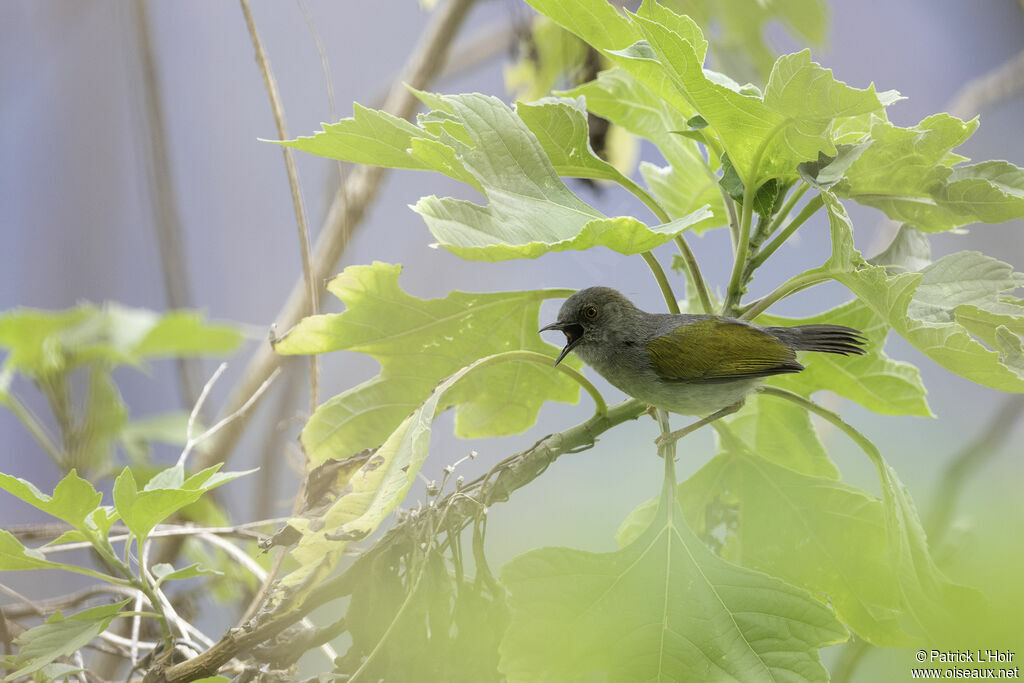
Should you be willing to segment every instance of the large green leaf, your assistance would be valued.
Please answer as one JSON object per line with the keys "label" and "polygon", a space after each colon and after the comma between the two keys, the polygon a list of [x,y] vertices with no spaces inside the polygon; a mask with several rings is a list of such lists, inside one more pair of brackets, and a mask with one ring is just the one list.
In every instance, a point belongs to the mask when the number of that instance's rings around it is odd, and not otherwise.
{"label": "large green leaf", "polygon": [[[650,228],[632,217],[608,218],[576,197],[563,183],[540,141],[514,112],[495,98],[470,94],[441,98],[470,140],[462,141],[450,136],[443,140],[478,180],[488,201],[487,207],[452,198],[422,197],[414,208],[424,219],[441,246],[466,259],[496,261],[517,258],[535,258],[550,251],[582,250],[595,246],[604,246],[623,254],[635,254],[653,249],[711,214],[706,210],[698,210],[692,215]],[[560,151],[557,160],[564,159]]]}
{"label": "large green leaf", "polygon": [[618,169],[599,157],[590,146],[587,118],[582,98],[571,100],[549,97],[530,103],[517,102],[516,113],[537,138],[559,176],[611,180],[625,185],[629,182]]}
{"label": "large green leaf", "polygon": [[[307,317],[274,346],[282,354],[319,353],[343,349],[371,354],[381,363],[381,374],[326,401],[313,415],[300,435],[305,451],[314,465],[381,444],[408,414],[425,401],[440,380],[481,357],[511,350],[531,350],[553,357],[557,350],[537,336],[539,306],[545,299],[567,297],[571,290],[545,290],[483,294],[453,292],[443,299],[422,300],[404,293],[397,281],[402,267],[377,262],[370,266],[351,266],[329,282],[328,289],[346,304],[345,313]],[[465,388],[452,393],[444,402],[444,408],[456,405],[456,433],[464,438],[521,433],[535,422],[538,410],[545,400],[576,402],[580,388],[566,376],[531,363],[509,363],[489,367],[469,378]],[[578,369],[580,362],[571,357],[563,361]]]}
{"label": "large green leaf", "polygon": [[334,124],[324,124],[322,132],[310,137],[301,136],[293,140],[279,143],[292,148],[322,156],[340,158],[357,163],[416,170],[431,170],[432,166],[409,154],[412,138],[428,139],[432,137],[410,122],[382,111],[372,110],[355,103],[353,107],[353,117],[342,120]]}
{"label": "large green leaf", "polygon": [[[495,261],[519,258],[535,258],[550,251],[581,250],[600,245],[627,255],[651,250],[710,215],[705,209],[652,228],[631,217],[607,217],[581,200],[564,185],[558,173],[622,180],[620,173],[588,152],[581,115],[558,102],[524,106],[525,116],[541,136],[544,143],[517,114],[498,99],[480,94],[443,96],[417,92],[418,96],[434,110],[419,118],[419,128],[386,119],[374,119],[364,110],[359,117],[343,121],[310,138],[281,143],[324,156],[402,168],[432,168],[471,185],[487,198],[487,206],[452,198],[422,197],[413,208],[422,215],[438,244],[465,259]],[[367,120],[386,123],[388,153],[372,159],[376,146],[353,134],[354,129],[369,135]],[[405,157],[397,150],[406,145]]]}
{"label": "large green leaf", "polygon": [[890,326],[865,303],[857,299],[810,318],[792,319],[766,315],[758,316],[757,323],[768,325],[839,324],[859,330],[867,337],[866,354],[858,356],[845,356],[823,353],[807,353],[801,358],[807,369],[800,373],[772,378],[769,382],[807,396],[819,390],[829,390],[852,400],[877,413],[891,415],[933,416],[926,400],[926,390],[921,382],[918,369],[910,363],[894,360],[884,353],[885,340]]}
{"label": "large green leaf", "polygon": [[[771,463],[747,447],[730,429],[721,431],[721,453],[678,488],[678,499],[691,523],[705,535],[714,531],[707,519],[715,507],[728,506],[738,521],[728,530],[722,555],[739,564],[765,572],[806,589],[830,603],[839,618],[860,636],[878,645],[893,646],[910,642],[900,626],[901,603],[894,565],[888,552],[887,534],[881,502],[865,492],[831,479],[805,475]],[[776,398],[761,397],[762,405],[788,404]]]}
{"label": "large green leaf", "polygon": [[69,655],[84,647],[106,629],[117,614],[130,600],[125,600],[120,602],[91,608],[66,617],[58,611],[44,623],[20,634],[16,639],[19,649],[14,661],[14,666],[21,667],[3,679],[11,681],[39,670],[57,658]]}
{"label": "large green leaf", "polygon": [[749,397],[745,408],[728,420],[730,430],[754,453],[776,465],[780,465],[804,474],[838,480],[839,472],[821,442],[806,410],[785,401],[758,395]]}
{"label": "large green leaf", "polygon": [[669,68],[694,108],[707,123],[746,185],[757,186],[769,178],[797,178],[797,164],[803,161],[817,159],[820,152],[833,156],[836,152],[831,129],[836,120],[880,111],[895,98],[886,92],[881,99],[872,86],[863,90],[855,89],[834,78],[831,71],[811,61],[809,50],[783,56],[776,61],[763,98],[742,94],[706,74],[691,44],[651,21],[643,25],[644,35],[660,62]]}
{"label": "large green leaf", "polygon": [[670,165],[662,168],[648,162],[641,162],[640,170],[648,186],[661,205],[675,218],[683,217],[706,205],[711,207],[713,216],[691,228],[699,232],[708,228],[726,224],[727,219],[715,176],[695,142],[675,133],[687,127],[686,118],[650,89],[619,66],[601,72],[596,79],[578,87],[566,94],[585,97],[587,109],[609,120],[633,134],[651,140],[659,149]]}
{"label": "large green leaf", "polygon": [[631,681],[680,680],[721,681],[826,681],[828,675],[819,660],[817,649],[844,640],[847,634],[828,609],[803,590],[768,575],[731,564],[711,553],[685,522],[670,485],[663,494],[654,521],[635,541],[615,553],[596,554],[561,547],[530,551],[502,567],[501,576],[509,591],[513,618],[501,646],[501,669],[510,681],[566,681],[589,680]]}
{"label": "large green leaf", "polygon": [[76,529],[83,530],[88,528],[88,518],[100,506],[102,494],[96,491],[88,481],[78,476],[76,471],[72,470],[55,486],[52,496],[42,492],[33,484],[23,479],[0,473],[0,487],[18,498],[42,511],[67,523]]}
{"label": "large green leaf", "polygon": [[940,204],[938,200],[952,172],[946,161],[952,149],[963,143],[977,129],[977,121],[965,122],[947,114],[929,116],[914,127],[902,128],[878,118],[873,120],[870,130],[871,144],[845,173],[845,179],[834,188],[838,195],[882,210],[892,219],[911,224],[920,229],[929,232],[947,230],[976,220]]}
{"label": "large green leaf", "polygon": [[[903,273],[890,277],[884,267],[867,265],[853,245],[852,226],[844,208],[834,196],[827,192],[823,194],[829,214],[834,251],[820,272],[841,282],[897,333],[946,369],[977,383],[1004,391],[1024,393],[1024,364],[1020,357],[1020,341],[1024,336],[1024,304],[1007,296],[1024,283],[1024,275],[1014,272],[1009,265],[976,252],[958,252],[947,256],[917,272]],[[972,337],[972,333],[993,346],[991,350]]]}

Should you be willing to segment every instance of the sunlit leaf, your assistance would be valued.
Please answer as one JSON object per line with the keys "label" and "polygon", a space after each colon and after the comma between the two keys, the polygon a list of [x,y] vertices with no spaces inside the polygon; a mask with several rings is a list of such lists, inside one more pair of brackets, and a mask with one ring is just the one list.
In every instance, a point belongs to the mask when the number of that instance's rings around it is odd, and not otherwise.
{"label": "sunlit leaf", "polygon": [[[547,299],[567,297],[572,290],[545,290],[483,294],[453,292],[443,299],[422,300],[403,292],[397,280],[402,267],[378,262],[370,266],[351,266],[329,282],[328,289],[346,304],[345,313],[308,317],[274,345],[277,353],[320,353],[343,349],[371,354],[381,362],[381,374],[330,399],[320,407],[306,425],[300,438],[308,457],[316,464],[377,446],[430,395],[436,384],[448,375],[482,357],[510,350],[531,350],[554,357],[558,350],[538,336],[540,304]],[[443,405],[456,405],[456,434],[465,437],[519,433],[534,424],[539,408],[545,400],[576,402],[579,386],[560,373],[530,363],[511,363],[489,367],[470,378],[459,396],[453,393]],[[572,367],[581,366],[575,358],[566,358]]]}
{"label": "sunlit leaf", "polygon": [[[1024,277],[1006,264],[976,252],[959,252],[946,256],[916,273],[903,273],[890,277],[884,267],[867,265],[853,246],[852,227],[843,206],[828,193],[823,193],[829,213],[833,246],[832,254],[822,271],[842,283],[897,333],[946,369],[979,384],[1004,391],[1024,392],[1024,365],[1014,364],[1012,344],[1006,343],[991,350],[971,336],[971,330],[984,336],[984,319],[997,315],[1018,326],[1024,317],[1024,306],[1006,296],[1023,285]],[[1004,324],[1005,331],[1019,339],[1020,335]],[[962,313],[965,317],[966,325],[958,318]],[[1011,341],[1004,333],[1003,342]]]}
{"label": "sunlit leaf", "polygon": [[211,467],[185,478],[183,468],[179,465],[163,470],[155,476],[140,490],[130,468],[125,468],[114,482],[113,497],[115,507],[125,524],[139,540],[145,539],[155,526],[180,509],[196,501],[206,492],[236,478],[255,471],[223,473],[216,472],[221,465]]}

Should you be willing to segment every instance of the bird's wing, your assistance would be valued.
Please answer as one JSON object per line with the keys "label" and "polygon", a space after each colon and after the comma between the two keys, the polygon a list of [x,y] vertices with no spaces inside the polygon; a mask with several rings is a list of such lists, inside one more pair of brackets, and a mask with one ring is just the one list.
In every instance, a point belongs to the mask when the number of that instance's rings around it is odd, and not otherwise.
{"label": "bird's wing", "polygon": [[735,320],[709,319],[680,325],[670,332],[652,339],[647,346],[653,368],[665,381],[699,383],[715,383],[787,373],[798,372],[804,368],[796,359],[795,352],[776,337],[756,327]]}

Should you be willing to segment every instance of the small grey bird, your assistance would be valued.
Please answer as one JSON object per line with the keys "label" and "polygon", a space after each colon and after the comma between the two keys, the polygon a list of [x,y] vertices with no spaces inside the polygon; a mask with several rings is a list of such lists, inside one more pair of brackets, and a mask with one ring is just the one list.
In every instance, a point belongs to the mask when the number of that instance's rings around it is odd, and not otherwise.
{"label": "small grey bird", "polygon": [[804,367],[797,360],[796,351],[812,351],[847,355],[864,353],[865,337],[855,329],[838,325],[818,324],[789,327],[761,326],[737,319],[713,315],[685,314],[653,314],[640,310],[618,291],[605,287],[592,287],[578,291],[566,300],[559,312],[557,321],[540,329],[563,331],[567,342],[555,362],[556,366],[571,350],[615,387],[631,396],[657,408],[685,415],[726,414],[738,409],[765,376],[803,371]]}

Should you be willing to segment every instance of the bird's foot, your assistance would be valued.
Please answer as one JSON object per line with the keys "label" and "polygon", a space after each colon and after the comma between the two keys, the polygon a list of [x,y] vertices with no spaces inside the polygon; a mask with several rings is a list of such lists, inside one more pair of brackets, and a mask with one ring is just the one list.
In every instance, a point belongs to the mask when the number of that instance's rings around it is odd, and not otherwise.
{"label": "bird's foot", "polygon": [[730,414],[735,413],[743,407],[745,401],[741,400],[736,403],[721,409],[681,429],[659,435],[655,441],[660,457],[664,448],[702,427]]}

